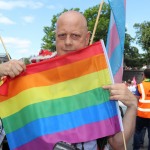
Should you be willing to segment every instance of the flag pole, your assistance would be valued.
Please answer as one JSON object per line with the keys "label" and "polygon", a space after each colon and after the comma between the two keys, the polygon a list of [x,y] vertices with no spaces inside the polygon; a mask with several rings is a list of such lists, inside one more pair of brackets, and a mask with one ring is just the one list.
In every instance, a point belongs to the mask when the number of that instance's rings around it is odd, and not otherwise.
{"label": "flag pole", "polygon": [[102,0],[102,1],[99,7],[98,14],[96,20],[96,24],[95,22],[94,28],[90,42],[90,46],[93,42],[93,41],[95,33],[97,26],[100,15],[101,11],[104,1],[105,0]]}
{"label": "flag pole", "polygon": [[124,131],[122,131],[123,140],[124,144],[124,149],[127,150],[125,138],[124,133]]}
{"label": "flag pole", "polygon": [[9,60],[11,59],[8,53],[3,41],[0,35],[0,39],[4,49]]}

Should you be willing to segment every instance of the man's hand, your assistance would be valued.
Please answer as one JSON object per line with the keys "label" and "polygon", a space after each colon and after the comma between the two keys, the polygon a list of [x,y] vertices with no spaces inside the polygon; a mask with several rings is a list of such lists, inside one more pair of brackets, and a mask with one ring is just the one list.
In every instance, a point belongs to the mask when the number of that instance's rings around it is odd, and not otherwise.
{"label": "man's hand", "polygon": [[[102,88],[109,90],[110,92],[110,99],[113,100],[118,100],[122,102],[123,104],[127,106],[127,109],[125,114],[123,118],[123,122],[124,134],[125,140],[128,144],[129,139],[131,138],[133,133],[135,129],[135,123],[137,108],[137,99],[128,89],[125,84],[116,84],[112,85],[105,86]],[[112,149],[117,150],[124,150],[124,141],[123,139],[122,132],[119,132],[114,135],[110,136],[108,139],[110,146],[111,144]]]}
{"label": "man's hand", "polygon": [[108,89],[110,92],[110,99],[113,100],[118,100],[122,102],[122,103],[128,107],[132,107],[132,106],[136,108],[137,106],[137,98],[132,94],[133,93],[129,91],[125,84],[121,83],[122,84],[118,84],[108,85],[103,87],[104,89]]}
{"label": "man's hand", "polygon": [[0,64],[0,74],[1,78],[3,76],[10,76],[11,78],[15,78],[14,77],[19,75],[22,71],[25,71],[26,67],[24,63],[22,61],[16,60],[11,60],[2,64]]}

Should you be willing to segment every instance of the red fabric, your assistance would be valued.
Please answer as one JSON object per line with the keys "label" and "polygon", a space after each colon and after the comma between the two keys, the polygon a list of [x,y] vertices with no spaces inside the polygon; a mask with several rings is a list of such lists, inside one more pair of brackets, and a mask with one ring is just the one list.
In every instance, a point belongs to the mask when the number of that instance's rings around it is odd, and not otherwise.
{"label": "red fabric", "polygon": [[53,54],[52,53],[52,52],[48,50],[41,50],[39,53],[39,55],[44,56]]}
{"label": "red fabric", "polygon": [[6,77],[4,78],[3,79],[3,83],[0,87],[0,95],[5,96],[7,95],[8,91],[8,78]]}
{"label": "red fabric", "polygon": [[41,50],[38,55],[38,56],[31,58],[31,60],[29,60],[33,63],[36,63],[50,58],[55,56],[52,55],[55,53],[48,50]]}

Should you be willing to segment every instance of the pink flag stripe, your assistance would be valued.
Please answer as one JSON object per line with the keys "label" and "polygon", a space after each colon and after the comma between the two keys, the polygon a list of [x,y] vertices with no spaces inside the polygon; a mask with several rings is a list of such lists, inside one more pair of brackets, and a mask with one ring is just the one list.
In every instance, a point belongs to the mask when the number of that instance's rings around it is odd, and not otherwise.
{"label": "pink flag stripe", "polygon": [[113,52],[118,45],[120,41],[119,40],[118,32],[117,31],[116,24],[113,24],[113,25],[110,31],[110,40],[111,38],[109,45],[108,58],[110,58]]}
{"label": "pink flag stripe", "polygon": [[126,12],[126,0],[124,0],[124,9]]}
{"label": "pink flag stripe", "polygon": [[[107,119],[107,120],[102,121],[90,124],[85,125],[83,126],[59,133],[49,135],[45,135],[38,138],[20,147],[15,149],[16,150],[39,150],[49,150],[53,148],[54,144],[54,143],[59,142],[58,139],[60,139],[61,135],[67,134],[65,135],[67,135],[78,132],[78,130],[80,131],[84,131],[85,133],[85,137],[76,137],[76,136],[71,139],[66,137],[64,138],[66,139],[61,138],[62,140],[68,142],[73,143],[74,139],[78,139],[78,141],[90,141],[90,137],[92,137],[91,140],[93,140],[93,136],[96,140],[101,135],[107,134],[105,135],[113,135],[115,133],[120,131],[120,127],[118,122],[116,122],[116,120],[118,121],[118,116],[115,116],[115,117]],[[110,124],[111,121],[111,124],[115,124],[117,126],[109,126],[109,130],[107,124]],[[99,126],[100,130],[98,131],[94,131],[93,133],[93,130],[97,130],[96,126]]]}
{"label": "pink flag stripe", "polygon": [[116,83],[121,83],[122,81],[123,67],[121,66],[116,74],[115,73],[114,79]]}

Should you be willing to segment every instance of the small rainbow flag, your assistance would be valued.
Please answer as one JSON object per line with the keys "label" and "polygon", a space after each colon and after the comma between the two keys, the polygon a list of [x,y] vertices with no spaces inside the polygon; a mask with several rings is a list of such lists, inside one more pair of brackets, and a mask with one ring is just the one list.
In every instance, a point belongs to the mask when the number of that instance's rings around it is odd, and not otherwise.
{"label": "small rainbow flag", "polygon": [[13,79],[9,79],[4,83],[9,86],[1,86],[0,91],[7,91],[7,96],[0,96],[0,113],[8,141],[11,150],[51,150],[56,142],[60,141],[64,141],[72,143],[84,142],[111,135],[121,131],[121,128],[116,102],[109,100],[109,94],[108,90],[105,90],[101,87],[112,83],[109,67],[104,52],[104,47],[102,42],[97,42],[88,47],[68,54],[63,56],[59,56],[55,58],[27,66],[27,70],[19,76]]}

